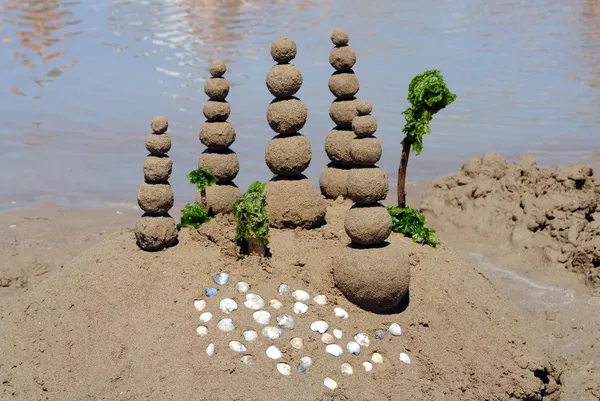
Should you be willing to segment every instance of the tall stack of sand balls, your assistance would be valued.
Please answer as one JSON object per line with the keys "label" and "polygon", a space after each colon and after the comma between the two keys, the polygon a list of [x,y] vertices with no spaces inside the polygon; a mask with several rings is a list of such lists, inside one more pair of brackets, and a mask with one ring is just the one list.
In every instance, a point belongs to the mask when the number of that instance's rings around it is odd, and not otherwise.
{"label": "tall stack of sand balls", "polygon": [[332,104],[329,113],[336,126],[326,137],[325,146],[326,153],[331,161],[320,174],[320,185],[321,191],[326,198],[335,199],[340,196],[346,197],[346,182],[349,169],[353,163],[350,154],[350,143],[355,136],[352,130],[352,122],[356,114],[355,96],[359,90],[359,82],[352,68],[356,62],[356,54],[352,47],[348,45],[349,37],[347,33],[339,28],[332,33],[331,39],[335,47],[331,50],[329,60],[332,67],[336,70],[329,80],[329,89],[336,98]]}
{"label": "tall stack of sand balls", "polygon": [[[212,77],[206,81],[204,90],[209,99],[204,106],[203,112],[207,120],[201,127],[199,136],[200,140],[207,148],[202,154],[199,160],[199,167],[208,167],[218,180],[218,184],[206,187],[206,206],[211,214],[231,213],[233,204],[242,196],[239,188],[232,182],[239,172],[239,160],[237,154],[229,148],[237,138],[234,128],[227,120],[230,114],[230,106],[226,99],[230,89],[230,83],[224,76],[227,69],[223,61],[217,60],[211,63],[209,71]],[[202,204],[201,194],[197,193],[197,202]]]}
{"label": "tall stack of sand balls", "polygon": [[307,120],[307,107],[295,96],[303,82],[302,74],[296,66],[290,63],[297,55],[296,42],[284,37],[273,42],[271,48],[271,56],[277,64],[271,68],[266,77],[267,88],[275,98],[268,107],[267,114],[268,125],[278,134],[267,145],[265,159],[267,165],[275,177],[266,184],[265,192],[271,227],[280,228],[313,228],[321,225],[325,222],[326,206],[325,200],[309,180],[302,174],[309,165],[312,157],[310,140],[298,132],[304,127]]}
{"label": "tall stack of sand balls", "polygon": [[135,234],[138,246],[142,249],[148,251],[158,251],[176,243],[178,233],[176,221],[168,213],[174,203],[174,197],[172,189],[168,181],[172,172],[172,161],[167,154],[171,147],[171,138],[166,134],[168,127],[168,120],[164,117],[155,117],[151,123],[152,132],[146,141],[146,148],[150,154],[145,159],[143,169],[145,182],[138,189],[138,204],[145,213],[135,225]]}

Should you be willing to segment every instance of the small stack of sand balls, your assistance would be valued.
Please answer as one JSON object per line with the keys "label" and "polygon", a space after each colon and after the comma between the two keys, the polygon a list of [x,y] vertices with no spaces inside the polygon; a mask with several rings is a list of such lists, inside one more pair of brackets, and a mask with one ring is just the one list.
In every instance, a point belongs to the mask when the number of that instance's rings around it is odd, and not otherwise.
{"label": "small stack of sand balls", "polygon": [[138,246],[142,249],[148,251],[156,251],[161,250],[175,243],[178,235],[177,225],[175,221],[168,213],[174,203],[174,197],[172,189],[168,181],[172,172],[172,161],[167,154],[171,147],[171,138],[166,134],[168,127],[168,120],[164,117],[155,117],[151,123],[152,132],[146,141],[146,148],[150,154],[146,157],[143,167],[145,181],[138,189],[138,204],[145,213],[135,225],[135,234]]}
{"label": "small stack of sand balls", "polygon": [[280,228],[315,228],[325,223],[326,201],[308,179],[302,174],[309,165],[312,157],[310,140],[298,132],[304,127],[307,120],[307,109],[301,100],[295,97],[303,82],[302,74],[296,66],[289,63],[298,55],[295,41],[284,37],[273,42],[271,48],[271,56],[278,64],[272,67],[266,77],[267,88],[275,98],[268,107],[267,114],[268,125],[278,134],[267,145],[265,159],[267,165],[275,177],[266,184],[265,192],[271,227]]}
{"label": "small stack of sand balls", "polygon": [[[230,106],[226,99],[230,89],[230,83],[224,76],[227,69],[223,61],[217,60],[212,62],[209,69],[211,76],[206,82],[204,90],[209,99],[205,104],[203,112],[207,120],[201,127],[199,136],[200,140],[208,149],[203,152],[199,160],[199,167],[208,167],[218,180],[217,185],[206,187],[206,207],[211,214],[231,213],[233,204],[242,196],[239,188],[232,182],[239,172],[239,160],[237,154],[229,148],[237,138],[234,128],[227,120],[230,114]],[[200,193],[197,193],[198,203],[203,204]]]}
{"label": "small stack of sand balls", "polygon": [[332,33],[331,39],[335,47],[331,50],[329,60],[332,67],[336,70],[329,80],[329,89],[336,98],[332,104],[329,113],[336,126],[326,137],[325,146],[326,153],[331,161],[322,172],[320,176],[320,185],[321,191],[326,198],[335,199],[340,196],[347,197],[345,185],[349,169],[353,163],[350,153],[350,143],[355,136],[352,130],[352,122],[356,114],[355,96],[359,90],[359,82],[352,68],[356,62],[356,54],[352,47],[348,45],[349,37],[345,31],[338,29]]}

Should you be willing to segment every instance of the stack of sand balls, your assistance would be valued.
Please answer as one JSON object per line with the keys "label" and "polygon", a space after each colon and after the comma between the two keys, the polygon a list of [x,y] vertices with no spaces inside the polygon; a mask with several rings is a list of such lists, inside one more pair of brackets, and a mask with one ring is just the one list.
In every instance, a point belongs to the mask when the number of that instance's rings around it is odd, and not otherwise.
{"label": "stack of sand balls", "polygon": [[275,177],[266,184],[265,193],[271,226],[278,228],[313,228],[321,225],[325,222],[326,204],[322,196],[307,178],[302,174],[309,165],[312,157],[310,140],[298,132],[304,127],[307,120],[307,107],[295,96],[304,81],[298,68],[290,63],[297,55],[296,43],[288,38],[280,38],[272,43],[271,56],[278,64],[272,67],[266,77],[267,88],[275,98],[268,107],[267,118],[269,125],[277,134],[267,145],[265,159],[267,165]]}
{"label": "stack of sand balls", "polygon": [[352,68],[356,62],[356,55],[352,47],[348,45],[349,37],[345,31],[338,29],[333,32],[331,39],[335,46],[330,53],[329,62],[336,71],[329,79],[329,89],[336,98],[332,104],[329,113],[336,126],[326,137],[325,146],[326,153],[331,161],[322,172],[320,176],[320,185],[321,191],[326,198],[334,199],[340,196],[346,197],[346,184],[349,167],[353,164],[349,151],[350,143],[355,136],[352,130],[352,122],[356,114],[355,96],[359,90],[359,82]]}
{"label": "stack of sand balls", "polygon": [[[199,167],[208,167],[218,180],[217,185],[213,185],[206,188],[206,194],[205,205],[211,214],[231,213],[233,204],[241,197],[240,189],[232,182],[239,172],[239,162],[237,154],[229,148],[237,138],[234,128],[227,120],[230,114],[230,105],[226,100],[230,87],[229,81],[223,77],[227,69],[223,61],[218,60],[211,63],[210,70],[211,77],[206,82],[204,90],[209,99],[205,104],[203,112],[207,120],[201,127],[199,136],[200,140],[208,149],[203,152],[199,160]],[[197,193],[197,201],[202,205],[201,193]]]}
{"label": "stack of sand balls", "polygon": [[141,249],[148,251],[157,251],[176,243],[178,233],[176,221],[168,214],[174,203],[173,191],[168,181],[172,171],[172,160],[166,155],[171,147],[171,139],[166,133],[169,124],[165,117],[155,117],[151,123],[152,132],[146,142],[146,148],[150,153],[145,159],[143,168],[145,181],[138,189],[138,204],[145,213],[135,225],[135,234],[138,245]]}

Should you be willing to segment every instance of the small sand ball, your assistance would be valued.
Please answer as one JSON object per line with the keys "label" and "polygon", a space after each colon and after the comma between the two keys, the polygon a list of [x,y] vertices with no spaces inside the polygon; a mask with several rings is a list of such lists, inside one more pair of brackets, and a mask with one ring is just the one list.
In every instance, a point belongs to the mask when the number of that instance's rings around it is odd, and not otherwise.
{"label": "small sand ball", "polygon": [[344,46],[348,44],[349,40],[349,35],[342,29],[335,29],[332,34],[331,36],[331,40],[334,45],[339,46]]}
{"label": "small sand ball", "polygon": [[169,135],[165,134],[150,134],[145,143],[146,148],[151,155],[160,156],[165,154],[169,152],[171,148],[171,139]]}
{"label": "small sand ball", "polygon": [[375,137],[368,137],[364,138],[357,138],[352,140],[350,144],[350,155],[355,165],[364,166],[371,166],[376,164],[380,159],[382,155],[382,145],[380,140]]}
{"label": "small sand ball", "polygon": [[509,167],[507,162],[504,157],[497,153],[493,152],[488,152],[483,155],[482,160],[482,173],[487,176],[491,178],[498,179],[504,177]]}
{"label": "small sand ball", "polygon": [[173,192],[169,184],[156,184],[142,183],[138,191],[138,204],[142,210],[149,214],[165,214],[173,207],[174,201]]}
{"label": "small sand ball", "polygon": [[357,77],[353,71],[349,70],[348,72],[337,72],[333,74],[330,78],[328,83],[331,93],[339,99],[351,99],[359,90],[359,82]]}
{"label": "small sand ball", "polygon": [[229,93],[230,88],[230,84],[228,80],[224,78],[211,78],[206,81],[204,88],[204,92],[211,100],[216,101],[224,101]]}
{"label": "small sand ball", "polygon": [[226,73],[227,69],[226,64],[224,61],[220,60],[215,60],[210,64],[209,71],[212,77],[221,77]]}
{"label": "small sand ball", "polygon": [[[209,211],[213,214],[222,214],[231,213],[233,204],[241,197],[241,192],[239,188],[232,183],[226,183],[224,184],[214,185],[206,187],[206,204]],[[196,200],[201,204],[201,194],[197,192]]]}
{"label": "small sand ball", "polygon": [[271,226],[277,228],[294,228],[298,227],[308,229],[318,227],[325,223],[325,217],[327,206],[323,197],[313,185],[304,175],[288,179],[281,179],[275,178],[269,181],[265,188],[265,193],[267,201],[267,210],[269,214],[270,222]]}
{"label": "small sand ball", "polygon": [[236,138],[236,134],[232,125],[228,122],[206,122],[201,126],[200,131],[199,138],[202,144],[206,146],[210,149],[219,150],[224,150],[228,148],[232,145]]}
{"label": "small sand ball", "polygon": [[222,122],[227,120],[230,114],[231,110],[229,103],[224,101],[221,102],[209,100],[210,101],[205,102],[203,109],[203,113],[206,118],[209,122],[221,121]]}
{"label": "small sand ball", "polygon": [[173,164],[172,160],[168,157],[149,156],[145,158],[143,168],[144,173],[144,177],[147,182],[159,182],[168,180],[172,172],[172,168]]}
{"label": "small sand ball", "polygon": [[356,103],[356,108],[358,116],[363,116],[371,113],[372,111],[372,105],[370,101],[362,99],[363,100],[357,100]]}
{"label": "small sand ball", "polygon": [[153,133],[158,134],[162,134],[166,132],[168,128],[168,121],[166,117],[162,116],[157,116],[152,119],[151,124],[151,128]]}
{"label": "small sand ball", "polygon": [[327,199],[336,199],[340,196],[347,198],[346,185],[349,169],[331,163],[320,173],[319,181],[321,192]]}
{"label": "small sand ball", "polygon": [[361,167],[351,169],[348,174],[347,187],[347,197],[357,203],[366,204],[374,203],[386,199],[389,190],[388,177],[384,170],[378,167],[375,166],[371,167]]}
{"label": "small sand ball", "polygon": [[299,69],[295,66],[291,64],[283,64],[279,65],[276,65],[271,68],[266,78],[266,86],[273,96],[280,98],[290,97],[297,93],[303,82],[303,78]]}
{"label": "small sand ball", "polygon": [[336,124],[338,128],[345,129],[352,129],[352,123],[353,119],[357,116],[356,103],[355,105],[356,99],[351,99],[347,100],[336,100],[332,103],[330,107],[329,114],[331,118]]}
{"label": "small sand ball", "polygon": [[272,42],[271,51],[271,55],[274,60],[278,63],[288,63],[294,59],[297,54],[297,50],[296,45],[294,41],[286,37],[282,37]]}
{"label": "small sand ball", "polygon": [[281,100],[275,99],[269,106],[267,110],[267,120],[271,128],[272,129],[279,134],[289,135],[296,133],[302,129],[307,121],[308,111],[305,105],[298,98],[290,98]]}
{"label": "small sand ball", "polygon": [[279,135],[273,138],[268,144],[266,149],[265,160],[267,165],[273,174],[284,176],[295,176],[301,174],[309,165],[312,157],[310,141],[303,135],[298,134],[290,136],[283,136]]}
{"label": "small sand ball", "polygon": [[358,116],[353,119],[352,125],[352,129],[356,135],[356,136],[361,138],[371,136],[376,132],[378,127],[376,118],[372,115],[364,115],[362,116]]}
{"label": "small sand ball", "polygon": [[237,154],[230,150],[220,151],[216,151],[208,149],[203,152],[200,157],[198,167],[208,167],[212,173],[216,176],[219,181],[232,181],[237,175],[239,171],[239,160]]}
{"label": "small sand ball", "polygon": [[351,69],[355,65],[356,61],[356,54],[351,46],[345,46],[343,47],[336,47],[332,49],[330,53],[329,60],[330,65],[338,71],[343,71]]}
{"label": "small sand ball", "polygon": [[174,219],[170,215],[162,216],[148,216],[144,215],[136,224],[134,230],[138,246],[142,249],[148,251],[156,251],[161,250],[175,243],[178,235],[177,225]]}
{"label": "small sand ball", "polygon": [[346,233],[354,244],[366,246],[374,245],[383,243],[390,235],[392,231],[392,219],[385,207],[378,203],[371,205],[354,205],[346,214],[344,221],[344,226]]}
{"label": "small sand ball", "polygon": [[349,166],[353,165],[353,160],[350,154],[350,149],[351,143],[356,137],[352,131],[346,130],[339,130],[335,129],[330,131],[325,140],[325,150],[330,160],[335,163],[342,166]]}

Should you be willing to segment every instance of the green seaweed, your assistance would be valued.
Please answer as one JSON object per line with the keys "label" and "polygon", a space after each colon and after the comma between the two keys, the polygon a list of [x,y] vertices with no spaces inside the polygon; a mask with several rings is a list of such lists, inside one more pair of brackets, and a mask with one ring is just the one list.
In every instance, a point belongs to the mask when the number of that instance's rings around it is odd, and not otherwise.
{"label": "green seaweed", "polygon": [[181,220],[178,226],[179,228],[192,226],[197,230],[200,226],[200,225],[210,220],[207,210],[202,207],[198,202],[191,203],[193,204],[188,204],[182,209],[181,214]]}
{"label": "green seaweed", "polygon": [[207,187],[216,184],[218,181],[217,177],[212,173],[208,167],[201,167],[197,169],[190,172],[187,176],[191,184],[196,185],[197,191],[200,192],[204,191]]}
{"label": "green seaweed", "polygon": [[239,247],[247,246],[247,242],[251,240],[256,243],[265,246],[269,244],[269,216],[266,207],[267,204],[264,189],[266,184],[256,181],[248,189],[233,205],[233,213],[237,220],[235,240]]}
{"label": "green seaweed", "polygon": [[413,239],[416,243],[423,244],[435,247],[439,244],[439,240],[434,229],[425,227],[426,221],[425,216],[415,209],[409,208],[392,207],[388,206],[387,209],[392,218],[393,226],[392,228],[394,232],[400,233],[408,237]]}

